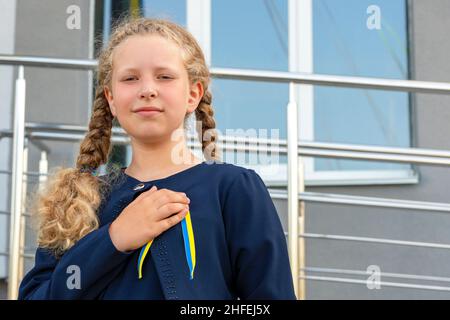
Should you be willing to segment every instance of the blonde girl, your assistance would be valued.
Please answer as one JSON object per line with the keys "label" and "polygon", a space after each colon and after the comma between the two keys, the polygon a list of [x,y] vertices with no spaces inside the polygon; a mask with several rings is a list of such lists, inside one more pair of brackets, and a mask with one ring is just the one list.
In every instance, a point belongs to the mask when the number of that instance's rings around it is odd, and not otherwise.
{"label": "blonde girl", "polygon": [[[221,162],[216,145],[217,139],[211,93],[209,89],[210,75],[201,49],[192,35],[179,25],[163,19],[125,19],[115,27],[108,44],[98,56],[97,84],[94,104],[87,134],[81,144],[75,167],[57,171],[38,199],[36,212],[39,219],[38,244],[34,266],[21,281],[19,299],[295,299],[284,233],[274,205],[262,180],[255,171]],[[100,165],[107,163],[111,147],[111,129],[115,118],[131,139],[132,159],[129,167],[117,168],[102,176],[95,174]],[[201,124],[198,132],[205,160],[197,158],[187,146],[184,132],[190,116]]]}

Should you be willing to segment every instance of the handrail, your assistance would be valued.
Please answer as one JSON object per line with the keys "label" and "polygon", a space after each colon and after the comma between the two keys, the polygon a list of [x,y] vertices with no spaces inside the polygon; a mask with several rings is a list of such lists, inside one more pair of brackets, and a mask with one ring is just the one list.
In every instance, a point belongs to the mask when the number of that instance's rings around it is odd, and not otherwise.
{"label": "handrail", "polygon": [[400,240],[381,238],[368,237],[352,236],[345,235],[327,234],[309,233],[299,234],[299,237],[306,238],[322,239],[327,240],[332,240],[349,241],[371,243],[384,244],[404,246],[421,247],[431,248],[438,249],[450,249],[450,244],[434,243],[425,242],[417,241],[410,241]]}
{"label": "handrail", "polygon": [[[210,67],[210,75],[216,78],[227,79],[236,79],[252,81],[305,84],[338,87],[361,88],[381,90],[402,91],[443,94],[450,94],[450,83],[412,80],[407,80],[376,78],[329,75],[325,74],[316,74],[261,70],[230,68],[224,68]],[[99,61],[91,59],[76,59],[54,58],[34,56],[23,56],[0,54],[0,64],[9,65],[18,65],[51,68],[58,68],[95,70]]]}
{"label": "handrail", "polygon": [[450,83],[412,80],[405,80],[362,77],[344,76],[321,74],[315,74],[294,72],[272,71],[245,69],[223,68],[211,68],[211,74],[218,78],[227,79],[234,79],[256,81],[276,82],[281,83],[290,83],[316,85],[337,87],[356,88],[396,91],[402,91],[428,93],[443,94],[450,94]]}
{"label": "handrail", "polygon": [[[298,141],[298,156],[308,156],[370,160],[376,161],[435,165],[450,165],[450,151],[418,148],[407,148],[374,146],[318,142]],[[53,124],[45,123],[25,123],[26,136],[30,141],[47,140],[80,141],[84,136],[87,130],[87,126]],[[287,140],[283,139],[265,139],[228,136],[220,136],[217,145],[224,150],[258,152],[266,151],[283,155],[287,155]],[[122,128],[113,128],[112,141],[121,144],[128,144],[130,140]],[[200,142],[196,141],[196,134],[187,134],[188,145],[195,148],[201,148]],[[0,137],[12,137],[12,130],[0,130]]]}
{"label": "handrail", "polygon": [[[216,78],[289,83],[289,100],[287,116],[288,125],[295,134],[298,128],[297,117],[298,108],[293,92],[296,84],[303,84],[353,88],[415,92],[439,94],[450,94],[450,83],[374,78],[327,75],[242,69],[218,68],[210,68],[211,75]],[[297,133],[293,138],[288,129],[287,147],[288,159],[288,172],[296,175],[293,177],[288,175],[289,211],[289,230],[294,231],[289,233],[288,243],[290,256],[297,257],[299,246],[301,249],[302,243],[297,243],[298,233],[305,234],[300,230],[304,225],[304,207],[298,204],[297,192],[304,186],[304,178],[302,170],[297,170],[302,161],[297,156],[316,156],[361,159],[383,161],[425,163],[430,164],[445,165],[449,164],[447,156],[442,157],[433,152],[426,154],[389,154],[383,153],[379,150],[375,152],[358,150],[354,147],[338,146],[326,147],[315,144],[299,147]],[[27,66],[84,70],[95,70],[98,62],[94,60],[78,59],[64,59],[56,58],[7,55],[0,55],[0,64],[11,65]],[[14,211],[15,218],[10,220],[12,233],[10,246],[11,250],[10,265],[10,283],[8,287],[8,298],[14,298],[17,294],[17,280],[16,273],[13,269],[18,265],[17,257],[20,252],[18,248],[20,230],[16,224],[20,222],[20,212],[16,209],[21,197],[16,185],[11,202],[16,204]],[[298,276],[304,266],[300,256],[300,270],[297,266],[298,261],[291,261],[293,277],[297,289],[297,280],[305,276]],[[16,167],[13,171],[16,182],[22,181],[23,169]],[[20,127],[25,131],[23,120],[16,116],[14,135]],[[16,88],[16,101],[24,101],[25,93]],[[15,147],[15,154],[18,159],[23,159],[23,150]],[[45,133],[40,136],[31,134],[29,138],[45,138]],[[20,141],[20,137],[14,139],[15,146]],[[72,136],[68,135],[59,137],[64,140]],[[304,282],[299,284],[303,288]],[[22,137],[26,132],[22,132]]]}
{"label": "handrail", "polygon": [[4,54],[0,54],[0,65],[4,65],[27,66],[31,67],[54,68],[68,69],[83,70],[95,70],[98,64],[98,60],[88,59],[76,59],[56,58],[52,57],[32,56],[21,56]]}
{"label": "handrail", "polygon": [[[433,286],[413,284],[380,281],[378,284],[382,287],[394,287],[398,288],[419,289],[427,290],[442,291],[450,291],[450,287],[440,286]],[[367,280],[361,280],[345,278],[334,277],[312,276],[308,276],[298,277],[305,280],[327,281],[332,282],[345,283],[356,284],[367,285]]]}
{"label": "handrail", "polygon": [[[299,192],[298,197],[300,201],[322,203],[359,206],[376,207],[396,209],[424,210],[434,212],[450,212],[450,203],[423,201],[407,200],[388,198],[373,197],[357,196],[353,196],[341,194],[322,193],[314,192]],[[286,200],[288,197],[287,192],[271,189],[269,187],[269,194],[274,199],[281,199]]]}
{"label": "handrail", "polygon": [[[380,272],[380,277],[393,278],[411,279],[428,281],[445,282],[450,282],[450,277],[442,277],[430,276],[410,274],[384,272]],[[358,270],[354,270],[334,268],[311,267],[307,267],[303,269],[308,272],[321,273],[338,273],[342,274],[361,275],[368,275],[368,271]]]}

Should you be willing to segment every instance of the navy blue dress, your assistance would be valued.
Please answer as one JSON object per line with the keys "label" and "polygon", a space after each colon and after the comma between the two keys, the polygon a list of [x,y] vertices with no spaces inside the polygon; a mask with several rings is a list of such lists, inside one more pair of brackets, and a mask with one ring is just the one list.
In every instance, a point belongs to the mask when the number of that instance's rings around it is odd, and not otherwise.
{"label": "navy blue dress", "polygon": [[[224,300],[239,299],[243,300],[264,299],[296,299],[294,292],[285,236],[274,205],[262,180],[255,171],[231,164],[216,162],[204,162],[162,179],[143,182],[125,174],[123,179],[111,192],[98,210],[100,227],[83,237],[61,257],[57,259],[52,253],[42,247],[36,250],[35,265],[22,280],[19,291],[19,299],[176,299],[191,300],[195,299]],[[196,262],[194,276],[191,280],[183,242],[182,229],[180,223],[162,233],[155,239],[143,264],[143,278],[138,280],[137,262],[141,251],[121,252],[115,248],[109,235],[108,228],[125,207],[141,193],[150,189],[154,184],[158,187],[186,193],[190,200],[190,213],[195,240]],[[79,286],[67,285],[73,275],[73,265],[79,270]],[[145,187],[136,188],[141,182]]]}

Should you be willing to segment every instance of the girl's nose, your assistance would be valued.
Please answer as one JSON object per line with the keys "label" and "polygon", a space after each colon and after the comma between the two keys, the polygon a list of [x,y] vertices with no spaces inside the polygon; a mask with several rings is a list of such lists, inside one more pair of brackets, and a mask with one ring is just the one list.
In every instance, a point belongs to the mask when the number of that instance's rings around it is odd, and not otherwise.
{"label": "girl's nose", "polygon": [[155,97],[156,95],[156,91],[154,89],[150,88],[146,87],[148,88],[143,88],[140,93],[140,97],[143,98]]}

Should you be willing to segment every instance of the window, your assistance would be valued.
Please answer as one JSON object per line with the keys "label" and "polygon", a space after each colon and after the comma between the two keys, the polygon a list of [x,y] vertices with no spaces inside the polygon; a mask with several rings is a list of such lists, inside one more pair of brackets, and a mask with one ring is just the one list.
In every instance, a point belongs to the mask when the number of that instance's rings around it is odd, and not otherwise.
{"label": "window", "polygon": [[[249,1],[245,2],[218,0],[211,2],[212,66],[236,68],[310,72],[321,74],[328,74],[399,79],[409,79],[408,56],[407,9],[405,0],[347,0],[344,7],[340,1],[324,0]],[[301,140],[400,147],[410,147],[410,124],[409,93],[399,92],[299,85],[297,95],[300,107],[300,136]],[[224,130],[231,128],[279,128],[279,138],[286,139],[286,105],[288,101],[288,86],[283,84],[228,80],[214,80],[214,99],[219,129]],[[418,181],[410,165],[320,158],[305,158],[306,184],[358,184],[387,182],[392,183],[409,183]],[[275,174],[264,174],[260,165],[261,172],[268,184],[282,183],[287,180],[286,160],[283,156],[280,160],[281,170]],[[368,23],[379,12],[380,29],[373,29]],[[289,44],[288,29],[294,36]]]}
{"label": "window", "polygon": [[[288,71],[288,4],[287,0],[273,1],[250,0],[246,1],[232,0],[218,0],[211,2],[211,66],[217,67],[284,71]],[[213,101],[219,132],[224,135],[256,137],[266,139],[286,139],[286,108],[289,96],[288,84],[234,80],[214,79],[212,84],[213,90]],[[255,169],[268,181],[282,180],[277,169],[260,163],[265,159],[268,165],[280,162],[286,166],[287,156],[274,156],[269,154],[264,158],[259,154],[228,151],[223,153],[222,160]]]}
{"label": "window", "polygon": [[[405,0],[348,0],[344,7],[340,2],[329,0],[316,0],[312,2],[313,22],[313,68],[315,73],[354,76],[400,79],[409,79],[408,56],[407,9]],[[339,88],[315,86],[313,101],[313,120],[309,119],[313,134],[306,138],[315,141],[399,147],[409,147],[411,143],[410,138],[410,119],[409,94],[405,92]],[[410,165],[320,158],[316,158],[309,166],[310,178],[325,179],[330,183],[344,179],[356,181],[396,179],[400,182],[408,182],[415,179]],[[377,17],[380,23],[377,28],[372,24]]]}
{"label": "window", "polygon": [[[207,62],[211,67],[217,67],[299,72],[399,79],[409,79],[407,6],[405,0],[347,0],[344,7],[340,1],[326,0],[213,0],[149,0],[145,1],[113,1],[115,6],[124,6],[119,11],[139,4],[145,16],[168,18],[186,27],[196,37],[204,51]],[[411,146],[409,93],[400,92],[298,85],[295,93],[299,104],[300,139],[310,141],[405,147]],[[220,135],[249,136],[271,139],[286,139],[286,108],[289,98],[288,84],[249,81],[213,79],[211,86],[218,130]],[[411,165],[319,158],[305,158],[306,183],[310,185],[385,183],[409,183],[418,181]],[[269,185],[285,185],[287,180],[287,156],[269,155],[264,158],[259,154],[229,151],[222,154],[223,161],[256,169]],[[268,165],[263,160],[279,163],[278,170],[267,169]],[[369,25],[378,18],[379,25]]]}

